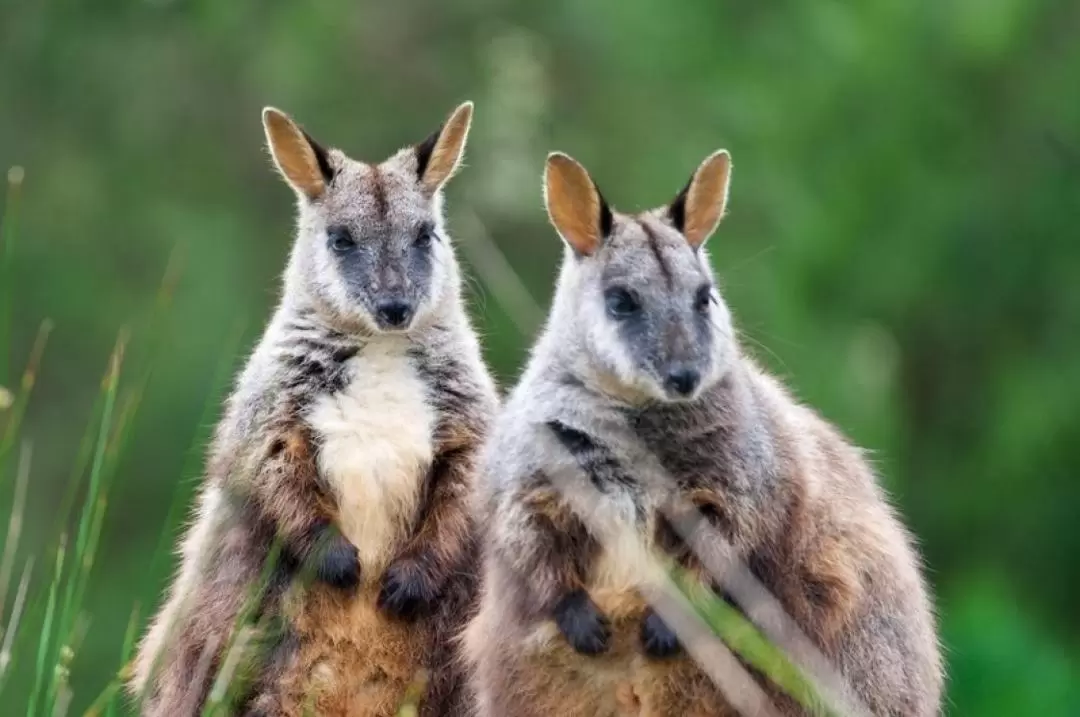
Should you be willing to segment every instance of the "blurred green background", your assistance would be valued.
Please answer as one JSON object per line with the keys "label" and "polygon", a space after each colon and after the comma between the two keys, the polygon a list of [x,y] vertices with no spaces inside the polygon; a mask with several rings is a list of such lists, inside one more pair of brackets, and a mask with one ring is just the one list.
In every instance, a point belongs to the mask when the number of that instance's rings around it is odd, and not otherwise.
{"label": "blurred green background", "polygon": [[[449,188],[450,227],[468,269],[470,297],[491,363],[505,385],[513,381],[548,301],[560,248],[542,213],[539,177],[547,150],[565,149],[587,165],[611,202],[627,210],[670,200],[705,154],[726,146],[735,159],[730,213],[709,248],[749,349],[874,455],[883,481],[921,542],[937,601],[949,672],[949,715],[1080,715],[1080,408],[1080,5],[1073,0],[810,1],[624,0],[320,2],[310,4],[245,0],[110,0],[90,4],[0,0],[0,168],[26,168],[1,314],[13,317],[9,338],[0,332],[0,385],[14,389],[41,320],[55,323],[21,437],[33,443],[29,496],[15,566],[37,558],[29,609],[42,610],[60,504],[120,326],[132,331],[121,384],[130,396],[145,388],[115,475],[71,674],[72,714],[81,713],[118,668],[124,631],[133,603],[150,612],[172,566],[154,552],[176,534],[168,516],[174,493],[189,498],[223,391],[269,314],[291,238],[293,196],[271,171],[258,119],[269,103],[293,113],[313,135],[362,159],[377,160],[429,133],[464,98],[478,103],[466,168]],[[15,649],[12,680],[0,704],[23,705],[34,652]],[[0,487],[0,517],[10,513],[16,452],[10,451]],[[171,289],[167,309],[153,309],[167,265]]]}

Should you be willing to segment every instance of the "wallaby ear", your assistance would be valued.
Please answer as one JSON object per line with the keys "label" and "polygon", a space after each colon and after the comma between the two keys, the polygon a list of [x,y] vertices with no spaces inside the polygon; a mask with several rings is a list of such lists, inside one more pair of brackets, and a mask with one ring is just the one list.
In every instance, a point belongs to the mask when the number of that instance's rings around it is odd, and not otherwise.
{"label": "wallaby ear", "polygon": [[566,154],[554,152],[547,157],[544,179],[544,198],[550,220],[563,239],[580,255],[589,256],[596,252],[612,230],[612,213],[595,184],[583,166]]}
{"label": "wallaby ear", "polygon": [[440,128],[416,147],[417,168],[418,178],[422,186],[429,192],[433,193],[440,189],[454,174],[461,163],[470,128],[473,111],[473,102],[466,102],[457,107]]}
{"label": "wallaby ear", "polygon": [[320,197],[334,176],[327,151],[316,142],[286,114],[272,107],[268,107],[263,110],[262,118],[268,145],[279,172],[294,189],[309,200],[314,201]]}
{"label": "wallaby ear", "polygon": [[669,207],[669,215],[676,229],[683,233],[690,245],[696,249],[703,245],[715,230],[723,216],[727,201],[731,164],[729,153],[725,150],[719,150],[705,159],[693,174],[689,182],[679,194]]}

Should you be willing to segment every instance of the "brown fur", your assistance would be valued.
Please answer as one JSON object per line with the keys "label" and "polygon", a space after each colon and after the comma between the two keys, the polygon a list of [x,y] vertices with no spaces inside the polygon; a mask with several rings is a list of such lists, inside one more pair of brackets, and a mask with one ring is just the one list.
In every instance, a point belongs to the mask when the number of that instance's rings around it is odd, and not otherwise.
{"label": "brown fur", "polygon": [[425,673],[430,676],[424,714],[435,715],[451,714],[446,710],[459,709],[456,658],[447,646],[461,629],[468,614],[471,589],[451,573],[467,573],[476,569],[474,527],[464,500],[470,488],[474,445],[442,452],[427,482],[429,496],[414,532],[391,563],[415,573],[434,592],[443,592],[450,579],[459,581],[435,614],[409,622],[386,617],[376,606],[380,584],[366,582],[357,595],[350,595],[325,585],[314,585],[303,593],[287,596],[283,609],[291,631],[300,646],[276,678],[277,684],[257,701],[275,706],[270,714],[303,715],[306,708],[320,715],[348,717],[373,717],[396,714],[409,687]]}

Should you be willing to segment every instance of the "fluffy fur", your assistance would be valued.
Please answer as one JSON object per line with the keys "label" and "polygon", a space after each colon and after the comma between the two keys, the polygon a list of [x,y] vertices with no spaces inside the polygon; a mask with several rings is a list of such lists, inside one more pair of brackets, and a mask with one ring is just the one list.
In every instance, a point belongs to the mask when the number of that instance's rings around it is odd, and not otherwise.
{"label": "fluffy fur", "polygon": [[[567,248],[549,320],[519,384],[505,404],[484,453],[480,501],[486,516],[485,565],[480,611],[466,632],[466,651],[473,666],[472,685],[481,717],[560,715],[735,715],[730,703],[684,652],[638,594],[650,575],[627,545],[641,541],[701,576],[702,565],[669,523],[669,507],[682,504],[717,530],[851,686],[852,693],[876,715],[926,716],[938,711],[943,677],[932,612],[911,539],[890,508],[862,453],[742,354],[701,244],[720,218],[727,194],[728,156],[712,154],[672,204],[634,217],[615,213],[600,247],[589,255]],[[579,181],[587,196],[577,202],[561,190],[553,195],[563,207],[551,215],[561,233],[604,214],[592,208],[595,185]],[[755,676],[782,714],[801,714],[800,708],[756,672]],[[657,462],[666,478],[659,482],[645,468]],[[589,213],[567,218],[577,205]],[[753,617],[756,605],[739,605]]]}
{"label": "fluffy fur", "polygon": [[[180,571],[138,651],[131,691],[144,696],[144,715],[180,717],[199,713],[220,670],[243,682],[236,707],[241,714],[359,716],[394,715],[411,684],[428,679],[421,712],[432,716],[465,714],[462,670],[453,653],[453,639],[473,609],[477,552],[475,525],[467,507],[478,451],[497,401],[462,303],[457,264],[442,222],[440,190],[460,161],[473,108],[463,104],[433,137],[374,166],[352,160],[339,151],[323,149],[282,113],[268,109],[263,118],[277,167],[297,193],[299,226],[280,305],[240,377],[215,436],[194,520],[183,542]],[[270,566],[266,588],[252,601],[275,543],[281,559]],[[251,610],[253,627],[234,630],[243,610]]]}

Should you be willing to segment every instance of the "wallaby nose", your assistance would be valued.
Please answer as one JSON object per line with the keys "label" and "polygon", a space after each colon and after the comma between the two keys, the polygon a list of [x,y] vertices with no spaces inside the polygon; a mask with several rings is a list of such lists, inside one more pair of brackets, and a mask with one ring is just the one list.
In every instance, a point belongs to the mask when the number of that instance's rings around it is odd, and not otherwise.
{"label": "wallaby nose", "polygon": [[665,386],[669,393],[685,397],[691,395],[697,387],[700,381],[700,376],[699,372],[693,369],[679,367],[668,372],[665,382]]}
{"label": "wallaby nose", "polygon": [[376,313],[379,323],[385,328],[400,328],[407,325],[412,316],[412,306],[407,302],[400,299],[390,299],[379,303],[376,308]]}

